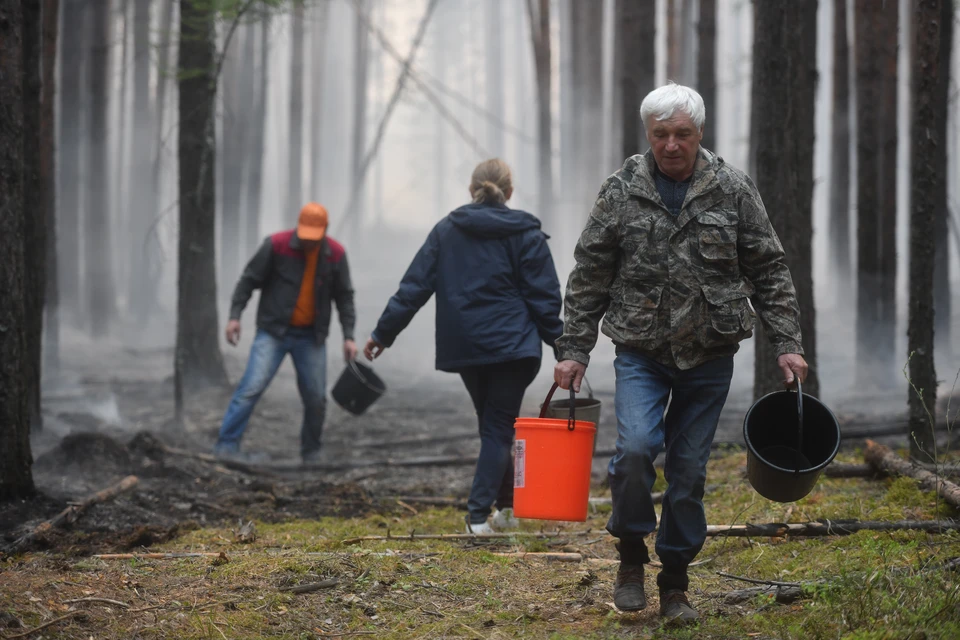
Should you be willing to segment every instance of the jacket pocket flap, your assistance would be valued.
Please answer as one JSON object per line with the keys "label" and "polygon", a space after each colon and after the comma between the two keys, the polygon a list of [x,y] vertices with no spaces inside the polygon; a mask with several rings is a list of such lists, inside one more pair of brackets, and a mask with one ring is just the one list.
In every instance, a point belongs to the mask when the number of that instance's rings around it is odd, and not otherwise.
{"label": "jacket pocket flap", "polygon": [[726,214],[722,212],[710,211],[707,211],[697,214],[697,222],[703,225],[714,226],[728,226],[737,225],[738,221],[734,213]]}
{"label": "jacket pocket flap", "polygon": [[745,286],[741,284],[735,284],[731,285],[701,285],[701,289],[707,301],[711,304],[721,306],[731,301],[745,298],[749,298],[752,292]]}

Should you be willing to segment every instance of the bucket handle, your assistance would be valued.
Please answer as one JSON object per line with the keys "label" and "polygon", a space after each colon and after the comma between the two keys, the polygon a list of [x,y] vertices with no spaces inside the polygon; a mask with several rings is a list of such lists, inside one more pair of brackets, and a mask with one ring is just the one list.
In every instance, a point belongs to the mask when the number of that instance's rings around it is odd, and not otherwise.
{"label": "bucket handle", "polygon": [[[575,418],[575,392],[571,383],[569,391],[570,391],[570,402],[567,429],[572,432],[575,428],[576,419]],[[559,386],[556,382],[554,382],[541,408],[540,419],[546,418],[546,414],[550,403],[555,392]]]}
{"label": "bucket handle", "polygon": [[798,401],[797,400],[798,410],[798,434],[796,464],[795,474],[799,474],[802,463],[803,425],[803,398],[802,385],[799,377],[796,377],[796,381]]}

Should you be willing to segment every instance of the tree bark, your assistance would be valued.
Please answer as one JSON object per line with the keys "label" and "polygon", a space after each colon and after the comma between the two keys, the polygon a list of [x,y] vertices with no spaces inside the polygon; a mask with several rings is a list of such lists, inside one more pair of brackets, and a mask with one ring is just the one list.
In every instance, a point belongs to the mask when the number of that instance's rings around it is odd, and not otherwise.
{"label": "tree bark", "polygon": [[4,329],[0,334],[0,501],[26,497],[33,493],[28,391],[24,371],[29,355],[27,349],[27,309],[25,303],[26,271],[26,214],[24,199],[24,117],[23,34],[24,18],[20,1],[0,3],[0,324]]}
{"label": "tree bark", "polygon": [[[504,81],[503,58],[503,21],[502,0],[488,0],[484,3],[486,39],[485,60],[486,96],[486,110],[500,122],[504,122]],[[505,152],[503,128],[496,122],[487,122],[486,147],[495,156],[502,156]]]}
{"label": "tree bark", "polygon": [[323,161],[327,156],[324,152],[323,119],[325,97],[324,88],[326,73],[330,2],[321,2],[316,5],[310,44],[310,54],[312,67],[311,78],[311,112],[310,116],[311,146],[309,155],[311,159],[311,179],[309,190],[316,198],[321,192],[323,173]]}
{"label": "tree bark", "polygon": [[288,156],[286,215],[292,216],[299,212],[302,205],[302,164],[303,152],[302,147],[303,131],[304,33],[304,5],[298,1],[294,6],[292,18],[292,36],[291,73],[289,103]]}
{"label": "tree bark", "polygon": [[551,38],[550,33],[550,0],[527,0],[535,64],[537,92],[538,186],[538,215],[549,229],[554,222],[552,209],[553,191],[552,164],[552,114],[551,110],[552,90]]}
{"label": "tree bark", "polygon": [[832,95],[833,105],[832,119],[829,241],[830,245],[831,261],[837,275],[838,299],[842,304],[851,297],[851,249],[849,224],[850,218],[850,98],[849,75],[850,69],[847,12],[847,0],[833,0],[834,20]]}
{"label": "tree bark", "polygon": [[867,462],[879,470],[889,474],[906,476],[917,480],[923,490],[936,492],[946,501],[954,507],[960,507],[960,486],[943,478],[938,474],[927,470],[900,457],[888,447],[868,439],[864,457]]}
{"label": "tree bark", "polygon": [[133,9],[134,69],[133,123],[129,178],[127,193],[126,216],[129,220],[130,234],[127,240],[129,254],[128,311],[139,320],[144,320],[150,309],[149,263],[145,258],[145,248],[147,244],[147,233],[150,226],[154,208],[142,206],[152,198],[151,180],[153,156],[151,129],[152,115],[150,96],[150,85],[152,62],[150,36],[150,0],[135,0]]}
{"label": "tree bark", "polygon": [[46,200],[42,175],[41,135],[42,117],[42,3],[24,0],[22,5],[23,125],[23,189],[25,250],[24,295],[26,326],[26,354],[24,372],[29,409],[31,429],[37,431],[43,429],[40,406],[44,292],[46,281]]}
{"label": "tree bark", "polygon": [[939,109],[937,101],[939,86],[941,0],[917,0],[916,12],[915,55],[912,66],[913,102],[911,133],[911,199],[909,271],[908,368],[911,389],[909,395],[910,452],[913,459],[924,462],[936,462],[936,440],[934,431],[936,404],[936,377],[934,363],[934,302],[933,298],[935,247],[936,191],[943,168],[936,165],[938,157],[936,147],[947,143],[936,136],[942,128],[939,122],[946,114]]}
{"label": "tree bark", "polygon": [[215,385],[226,386],[227,379],[219,346],[215,246],[215,114],[216,80],[215,72],[216,34],[215,13],[199,0],[180,0],[180,40],[178,61],[179,109],[178,147],[180,216],[177,327],[175,355],[175,386],[178,414],[182,416],[185,389],[195,389]]}
{"label": "tree bark", "polygon": [[352,217],[349,221],[350,226],[356,229],[361,228],[361,220],[366,204],[362,186],[364,171],[363,167],[365,155],[367,108],[369,39],[368,29],[361,16],[369,16],[369,0],[356,0],[358,14],[355,26],[355,45],[354,58],[355,62],[354,85],[354,115],[351,156],[351,204],[345,211],[345,215]]}
{"label": "tree bark", "polygon": [[[789,268],[797,291],[805,356],[810,367],[803,391],[815,396],[819,393],[817,362],[812,260],[812,223],[814,116],[814,105],[816,90],[816,20],[817,0],[770,0],[755,5],[755,23],[753,93],[753,114],[757,163],[755,178],[772,224],[783,244]],[[781,387],[781,378],[774,351],[757,325],[754,395],[758,398]]]}
{"label": "tree bark", "polygon": [[599,185],[609,173],[602,155],[603,117],[603,72],[602,67],[603,15],[594,2],[587,0],[571,0],[569,18],[571,36],[569,44],[572,49],[571,72],[571,85],[568,90],[573,94],[569,103],[570,113],[562,119],[570,121],[570,133],[572,142],[564,152],[563,162],[568,160],[572,170],[564,180],[563,188],[569,191],[570,202],[589,202],[593,197]]}
{"label": "tree bark", "polygon": [[152,185],[153,216],[142,258],[148,265],[148,291],[146,295],[149,310],[158,305],[157,292],[163,269],[163,264],[157,226],[168,206],[163,199],[163,186],[161,173],[163,165],[163,150],[168,132],[165,118],[167,111],[167,90],[175,78],[176,70],[172,61],[172,54],[175,39],[173,35],[173,12],[175,1],[161,2],[160,33],[158,45],[158,71],[154,123],[154,137]]}
{"label": "tree bark", "polygon": [[245,54],[245,33],[242,27],[237,30],[231,49],[223,52],[224,59],[222,74],[219,84],[223,114],[221,120],[222,140],[218,150],[221,189],[220,214],[219,281],[224,290],[236,280],[240,270],[240,260],[239,245],[241,206],[243,190],[243,166],[246,153],[245,137],[248,127],[244,121],[244,111],[250,107],[241,94],[241,84],[247,81],[240,57]]}
{"label": "tree bark", "polygon": [[936,110],[938,111],[937,140],[941,142],[935,146],[936,157],[934,164],[938,171],[935,199],[936,218],[935,223],[936,249],[934,271],[934,336],[938,354],[952,359],[951,338],[951,299],[949,265],[949,216],[947,169],[948,165],[948,115],[950,107],[950,84],[954,12],[954,2],[942,1],[940,25],[940,54]]}
{"label": "tree bark", "polygon": [[90,130],[85,176],[85,193],[84,273],[88,294],[87,314],[90,320],[89,328],[92,336],[97,338],[104,337],[114,316],[115,292],[113,280],[110,205],[110,165],[108,155],[108,126],[107,121],[109,105],[110,64],[112,0],[102,0],[91,4],[93,25],[91,29],[92,45],[89,76],[90,98]]}
{"label": "tree bark", "polygon": [[698,30],[697,82],[699,92],[704,101],[706,113],[711,125],[705,127],[701,145],[706,148],[715,151],[716,138],[716,130],[720,123],[720,119],[715,109],[717,104],[716,57],[717,50],[716,43],[716,0],[700,0]]}
{"label": "tree bark", "polygon": [[639,112],[642,99],[655,88],[655,62],[656,0],[617,0],[616,13],[615,56],[614,67],[619,87],[621,123],[621,155],[624,159],[641,152],[647,146]]}
{"label": "tree bark", "polygon": [[266,15],[260,22],[260,61],[257,77],[258,81],[256,102],[252,116],[251,137],[249,152],[250,160],[249,172],[246,178],[247,189],[244,222],[245,231],[244,238],[246,254],[252,255],[262,240],[259,229],[264,149],[265,151],[264,137],[266,126],[266,105],[269,83],[270,19]]}
{"label": "tree bark", "polygon": [[881,217],[879,160],[881,151],[880,122],[880,106],[883,100],[883,29],[878,27],[884,23],[883,3],[873,0],[855,0],[855,59],[857,115],[856,119],[857,179],[857,270],[856,377],[859,384],[874,387],[889,379],[892,372],[880,370],[878,351],[893,350],[893,345],[881,343],[880,314],[882,296],[879,233]]}
{"label": "tree bark", "polygon": [[59,176],[59,200],[61,204],[58,217],[60,236],[57,253],[62,307],[73,324],[82,324],[82,288],[81,251],[84,235],[81,224],[83,202],[80,189],[84,132],[86,125],[85,117],[89,110],[83,87],[84,71],[88,61],[88,49],[84,46],[89,36],[85,23],[89,10],[85,0],[63,0],[63,32],[60,76],[62,80],[62,90],[59,97],[60,127]]}
{"label": "tree bark", "polygon": [[43,369],[54,372],[59,370],[60,309],[58,279],[56,166],[56,70],[58,39],[59,0],[44,0],[42,12],[42,93],[41,122],[41,189],[44,195],[43,207],[46,227],[45,250],[45,289],[43,331]]}

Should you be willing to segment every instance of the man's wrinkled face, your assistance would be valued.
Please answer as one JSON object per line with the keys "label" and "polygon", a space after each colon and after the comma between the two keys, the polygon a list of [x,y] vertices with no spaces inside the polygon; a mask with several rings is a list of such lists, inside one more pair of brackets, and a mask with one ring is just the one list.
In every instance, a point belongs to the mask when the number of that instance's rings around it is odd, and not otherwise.
{"label": "man's wrinkled face", "polygon": [[702,130],[698,130],[689,115],[677,110],[670,118],[663,120],[650,119],[646,128],[646,136],[660,171],[678,181],[686,180],[693,172],[702,135]]}

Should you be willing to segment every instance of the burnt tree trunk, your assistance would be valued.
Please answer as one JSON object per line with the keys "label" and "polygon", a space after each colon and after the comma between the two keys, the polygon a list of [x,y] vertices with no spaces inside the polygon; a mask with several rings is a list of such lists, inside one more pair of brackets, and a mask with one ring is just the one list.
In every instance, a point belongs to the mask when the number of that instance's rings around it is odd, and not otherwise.
{"label": "burnt tree trunk", "polygon": [[[888,376],[891,382],[900,378],[891,376],[897,370],[897,360],[895,352],[897,316],[896,301],[897,253],[896,246],[897,211],[897,151],[898,143],[897,68],[899,44],[899,3],[893,0],[883,1],[882,42],[882,96],[879,128],[876,133],[881,145],[879,176],[880,202],[878,227],[880,290],[878,317],[878,341],[873,351],[879,358],[880,373]],[[884,379],[881,383],[891,384]]]}
{"label": "burnt tree trunk", "polygon": [[706,113],[711,125],[705,127],[701,145],[710,150],[715,151],[716,137],[716,128],[719,124],[720,120],[716,111],[717,100],[716,59],[716,6],[717,0],[700,0],[698,28],[697,80],[698,90],[704,101]]}
{"label": "burnt tree trunk", "polygon": [[223,52],[223,67],[219,85],[222,98],[222,141],[218,148],[221,192],[220,212],[219,281],[223,288],[229,287],[238,275],[240,268],[239,245],[241,207],[243,187],[243,166],[246,149],[244,142],[247,128],[244,123],[243,111],[248,108],[248,103],[244,103],[240,91],[241,84],[246,81],[240,59],[245,53],[245,34],[242,28],[235,33],[231,49]]}
{"label": "burnt tree trunk", "polygon": [[304,7],[302,3],[295,3],[292,19],[292,42],[290,92],[289,98],[287,196],[285,210],[285,216],[296,216],[304,202],[302,202],[303,130],[304,93],[303,89],[304,75],[304,32],[305,22]]}
{"label": "burnt tree trunk", "polygon": [[219,346],[215,245],[215,162],[216,36],[215,14],[199,0],[180,0],[180,38],[178,62],[179,110],[178,144],[180,221],[179,234],[177,332],[175,354],[175,388],[178,415],[182,417],[185,389],[193,390],[213,385],[226,385],[227,379]]}
{"label": "burnt tree trunk", "polygon": [[621,122],[621,156],[625,159],[640,152],[647,147],[639,112],[641,102],[646,95],[655,88],[655,70],[656,0],[617,0],[616,10],[614,72],[618,82]]}
{"label": "burnt tree trunk", "polygon": [[110,63],[112,4],[111,0],[102,0],[91,4],[92,14],[92,45],[89,76],[90,98],[90,124],[85,177],[84,274],[88,295],[87,315],[90,320],[90,335],[98,338],[106,335],[113,317],[115,300],[113,279],[110,207],[110,171],[107,122],[109,103]]}
{"label": "burnt tree trunk", "polygon": [[[816,351],[812,261],[812,225],[814,110],[816,87],[816,26],[817,0],[767,0],[755,5],[753,112],[757,164],[755,178],[773,226],[781,240],[797,292],[805,357],[810,366],[804,392],[818,396],[819,387]],[[775,352],[761,331],[757,330],[754,394],[757,398],[781,387],[782,376],[777,365]]]}
{"label": "burnt tree trunk", "polygon": [[908,345],[910,390],[909,397],[910,454],[913,459],[924,462],[936,462],[936,441],[935,437],[936,377],[934,363],[934,305],[933,292],[934,278],[937,183],[944,169],[937,165],[938,157],[937,147],[947,142],[936,137],[942,129],[939,122],[946,114],[938,105],[940,50],[940,31],[943,14],[940,0],[917,0],[915,10],[915,54],[912,63],[912,88],[913,102],[911,132],[911,188]]}
{"label": "burnt tree trunk", "polygon": [[41,178],[42,74],[42,19],[40,2],[24,0],[22,4],[23,131],[23,193],[25,249],[24,296],[26,324],[26,357],[24,363],[24,372],[31,428],[38,431],[42,429],[40,405],[40,391],[44,289],[46,278],[46,221],[44,184]]}
{"label": "burnt tree trunk", "polygon": [[603,118],[603,70],[602,66],[603,14],[594,3],[584,0],[572,0],[576,48],[573,57],[574,98],[574,111],[578,168],[574,181],[577,197],[582,198],[586,193],[589,203],[598,187],[609,173],[605,160],[602,156]]}
{"label": "burnt tree trunk", "polygon": [[86,128],[85,117],[89,110],[84,96],[83,81],[87,58],[85,19],[88,13],[85,0],[63,0],[63,33],[60,77],[62,88],[59,98],[60,125],[58,221],[60,236],[57,253],[62,308],[75,325],[82,316],[81,252],[84,235],[81,225],[82,204],[80,187],[84,133]]}
{"label": "burnt tree trunk", "polygon": [[536,75],[537,101],[538,197],[539,217],[546,222],[548,228],[554,224],[552,209],[553,181],[552,174],[552,116],[551,109],[552,87],[550,19],[550,0],[527,0],[527,4],[531,30]]}
{"label": "burnt tree trunk", "polygon": [[0,333],[0,501],[30,496],[34,490],[31,472],[32,459],[29,436],[30,425],[27,380],[23,373],[29,356],[27,350],[27,310],[24,302],[27,280],[25,275],[26,213],[24,198],[24,111],[22,30],[25,25],[20,1],[0,2],[0,325],[6,329]]}
{"label": "burnt tree trunk", "polygon": [[125,216],[128,220],[130,235],[127,240],[129,254],[128,311],[135,318],[142,321],[150,310],[149,262],[144,258],[147,244],[147,233],[151,226],[152,207],[143,206],[151,197],[152,154],[150,80],[152,66],[150,36],[150,0],[135,0],[133,10],[133,48],[134,62],[133,131]]}
{"label": "burnt tree trunk", "polygon": [[856,377],[859,384],[875,387],[885,378],[889,379],[891,372],[879,370],[878,352],[885,349],[892,350],[894,345],[880,343],[881,274],[879,232],[881,217],[879,160],[881,151],[881,137],[879,133],[883,95],[883,29],[879,27],[884,21],[882,3],[874,0],[855,0],[855,43],[857,184],[857,270]]}
{"label": "burnt tree trunk", "polygon": [[174,1],[161,2],[160,31],[158,45],[158,70],[154,121],[153,162],[151,185],[153,218],[147,233],[145,249],[142,259],[148,263],[148,290],[146,295],[148,302],[148,308],[152,310],[158,306],[157,293],[163,269],[161,246],[157,227],[169,204],[163,198],[162,180],[163,152],[165,139],[169,134],[165,118],[167,111],[167,91],[174,79],[176,70],[172,58],[172,52],[175,40],[173,36],[173,17]]}
{"label": "burnt tree trunk", "polygon": [[54,372],[59,371],[60,307],[58,280],[57,224],[56,159],[56,70],[58,39],[59,0],[44,0],[42,20],[42,78],[41,139],[41,189],[44,195],[43,208],[46,223],[45,288],[43,335],[43,369]]}
{"label": "burnt tree trunk", "polygon": [[246,199],[244,221],[245,232],[244,237],[245,255],[252,255],[262,240],[259,234],[259,227],[264,148],[264,133],[267,125],[266,116],[266,105],[269,82],[269,47],[270,21],[269,16],[265,16],[260,23],[260,62],[257,74],[257,94],[252,115],[251,137],[249,147],[250,166],[249,173],[246,177]]}
{"label": "burnt tree trunk", "polygon": [[850,90],[849,80],[850,66],[850,49],[847,23],[847,0],[833,0],[834,16],[832,95],[833,106],[832,117],[829,235],[831,262],[835,270],[838,289],[838,299],[842,303],[849,299],[851,290],[850,229]]}
{"label": "burnt tree trunk", "polygon": [[953,1],[943,1],[940,25],[940,40],[939,81],[936,107],[938,111],[936,158],[935,165],[940,170],[936,188],[936,228],[935,232],[936,248],[934,275],[935,339],[938,353],[948,358],[952,358],[951,340],[951,299],[949,265],[949,226],[950,208],[948,202],[947,159],[948,133],[947,127],[950,104],[950,82],[954,11]]}

